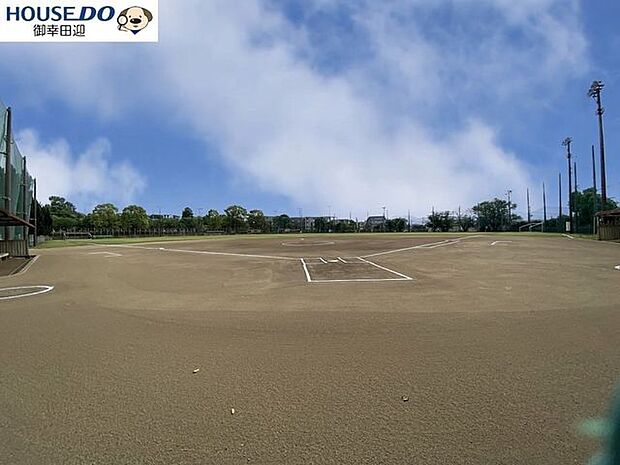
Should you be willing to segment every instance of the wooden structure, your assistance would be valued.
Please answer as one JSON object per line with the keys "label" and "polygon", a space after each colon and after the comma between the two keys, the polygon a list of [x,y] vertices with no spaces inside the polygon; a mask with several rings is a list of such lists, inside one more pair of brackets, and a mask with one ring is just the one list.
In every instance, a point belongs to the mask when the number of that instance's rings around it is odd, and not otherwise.
{"label": "wooden structure", "polygon": [[610,241],[620,241],[620,208],[616,209],[599,212],[596,215],[598,219],[599,231],[599,240]]}

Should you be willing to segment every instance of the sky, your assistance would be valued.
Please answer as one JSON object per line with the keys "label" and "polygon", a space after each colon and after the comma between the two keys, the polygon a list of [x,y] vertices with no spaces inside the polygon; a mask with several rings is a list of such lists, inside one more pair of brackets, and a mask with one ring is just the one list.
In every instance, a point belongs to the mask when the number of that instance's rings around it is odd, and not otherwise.
{"label": "sky", "polygon": [[591,145],[595,143],[598,164],[598,133],[594,102],[586,94],[594,78],[605,82],[604,93],[608,196],[620,198],[620,47],[619,2],[599,0],[382,0],[243,0],[159,0],[159,44],[0,44],[0,100],[13,108],[15,137],[38,183],[40,200],[60,194],[86,213],[99,203],[140,204],[151,213],[179,214],[186,205],[201,214],[233,204],[264,210],[265,214],[364,216],[388,211],[389,216],[423,217],[434,210],[466,210],[479,202],[511,193],[519,214],[526,215],[526,190],[530,188],[532,212],[542,215],[542,184],[546,183],[549,215],[558,214],[558,172],[562,172],[566,200],[566,156],[560,141],[572,136],[580,189],[592,186]]}

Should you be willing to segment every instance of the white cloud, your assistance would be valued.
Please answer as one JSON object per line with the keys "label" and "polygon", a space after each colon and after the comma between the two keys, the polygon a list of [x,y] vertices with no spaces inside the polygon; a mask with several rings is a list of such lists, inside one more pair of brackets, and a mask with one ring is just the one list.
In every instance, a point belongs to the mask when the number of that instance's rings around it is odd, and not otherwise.
{"label": "white cloud", "polygon": [[145,189],[146,180],[128,162],[110,163],[111,145],[107,139],[96,140],[82,153],[74,155],[68,142],[61,139],[47,143],[41,141],[36,131],[29,129],[18,132],[16,139],[22,153],[27,156],[29,173],[37,179],[38,197],[42,203],[46,203],[48,198],[53,195],[65,197],[82,207],[88,209],[100,202],[116,202],[123,206],[129,203]]}
{"label": "white cloud", "polygon": [[[327,204],[359,214],[388,205],[392,212],[404,213],[409,207],[420,216],[431,208],[455,209],[504,192],[508,188],[521,193],[530,182],[527,166],[500,142],[501,120],[488,124],[479,111],[498,99],[508,113],[523,100],[541,98],[536,88],[552,76],[557,85],[564,75],[585,69],[587,43],[580,29],[576,0],[490,1],[454,0],[437,3],[424,1],[348,2],[352,17],[370,45],[370,54],[337,73],[325,73],[304,56],[321,55],[303,26],[294,26],[259,0],[239,2],[187,0],[183,9],[162,1],[159,45],[37,48],[27,54],[8,51],[16,70],[33,77],[42,88],[89,112],[96,108],[105,117],[140,118],[138,111],[159,111],[164,119],[170,115],[214,146],[229,168],[263,190],[285,195],[307,211],[324,212]],[[72,179],[61,181],[65,189],[83,190],[96,185],[96,193],[113,192],[96,173],[101,159],[83,154],[86,166],[69,162]],[[431,30],[426,15],[438,6],[451,8],[449,30]],[[126,166],[112,183],[140,184],[138,175]],[[314,0],[314,9],[333,8],[334,3]],[[478,20],[481,14],[493,15],[495,23]],[[443,116],[455,119],[446,125]],[[84,176],[73,175],[83,169]],[[82,184],[79,178],[92,180]]]}

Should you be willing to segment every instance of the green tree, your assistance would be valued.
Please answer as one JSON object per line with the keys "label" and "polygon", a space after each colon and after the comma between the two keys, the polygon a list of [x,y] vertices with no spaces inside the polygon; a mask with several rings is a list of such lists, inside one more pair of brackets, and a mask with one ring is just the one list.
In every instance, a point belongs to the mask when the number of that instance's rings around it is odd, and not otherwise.
{"label": "green tree", "polygon": [[240,206],[236,205],[231,205],[225,209],[225,225],[229,232],[234,232],[236,233],[244,231],[246,229],[247,223],[246,223],[248,214],[246,209]]}
{"label": "green tree", "polygon": [[37,234],[42,235],[51,235],[53,227],[53,223],[50,205],[46,205],[42,206],[37,200]]}
{"label": "green tree", "polygon": [[333,227],[334,231],[338,233],[356,232],[356,225],[355,221],[346,219],[347,220],[341,220],[337,221]]}
{"label": "green tree", "polygon": [[407,221],[403,218],[393,218],[395,219],[390,219],[386,221],[386,230],[389,232],[404,232],[406,229],[407,225]]}
{"label": "green tree", "polygon": [[[521,218],[513,213],[510,216],[512,217],[510,222],[509,218],[508,201],[496,198],[490,201],[485,201],[478,204],[472,208],[477,220],[479,230],[484,231],[498,231],[502,229],[508,229],[513,222]],[[517,205],[511,202],[511,211],[514,212],[517,206]]]}
{"label": "green tree", "polygon": [[329,218],[323,217],[318,217],[320,218],[316,218],[314,224],[314,228],[315,232],[323,233],[324,232],[329,232],[332,228],[332,222]]}
{"label": "green tree", "polygon": [[291,218],[287,215],[283,214],[276,217],[275,221],[276,227],[279,233],[280,232],[289,229],[292,227],[292,222]]}
{"label": "green tree", "polygon": [[65,198],[56,196],[49,197],[50,203],[50,213],[52,220],[52,224],[53,230],[59,231],[64,230],[64,231],[76,228],[78,225],[78,214],[74,205],[66,200]]}
{"label": "green tree", "polygon": [[251,230],[264,232],[268,230],[268,224],[264,213],[260,210],[255,209],[250,211],[248,215],[248,220],[247,218],[248,225]]}
{"label": "green tree", "polygon": [[120,217],[120,223],[123,229],[128,230],[137,230],[148,229],[150,225],[150,221],[147,212],[143,207],[136,205],[129,205],[124,208]]}
{"label": "green tree", "polygon": [[97,205],[93,210],[91,214],[92,221],[95,228],[100,229],[113,229],[119,227],[119,218],[118,211],[117,207],[110,203],[106,203]]}
{"label": "green tree", "polygon": [[470,229],[474,227],[476,223],[476,219],[473,215],[468,213],[462,214],[459,213],[455,218],[456,224],[460,231],[466,232]]}
{"label": "green tree", "polygon": [[454,227],[455,223],[455,219],[450,211],[435,212],[433,211],[428,217],[428,221],[425,225],[433,231],[438,231],[445,232],[449,231]]}
{"label": "green tree", "polygon": [[87,214],[85,215],[80,215],[77,227],[81,230],[89,230],[95,227],[94,226],[92,219],[92,215],[91,214]]}
{"label": "green tree", "polygon": [[50,212],[52,216],[64,217],[68,217],[77,218],[77,212],[75,206],[64,198],[56,196],[49,197],[50,205]]}
{"label": "green tree", "polygon": [[210,209],[207,214],[204,218],[204,223],[207,230],[212,231],[218,231],[222,229],[223,225],[223,220],[222,216],[218,211],[214,209]]}
{"label": "green tree", "polygon": [[189,207],[185,207],[183,211],[182,210],[181,220],[181,224],[184,229],[191,229],[195,227],[194,216],[192,209]]}
{"label": "green tree", "polygon": [[[592,226],[595,212],[600,210],[602,201],[602,197],[599,193],[595,195],[594,188],[589,188],[572,194],[573,203],[578,223],[577,227],[588,228]],[[618,204],[614,199],[608,198],[603,210],[610,210],[618,208]],[[595,208],[595,200],[596,202],[596,211]]]}

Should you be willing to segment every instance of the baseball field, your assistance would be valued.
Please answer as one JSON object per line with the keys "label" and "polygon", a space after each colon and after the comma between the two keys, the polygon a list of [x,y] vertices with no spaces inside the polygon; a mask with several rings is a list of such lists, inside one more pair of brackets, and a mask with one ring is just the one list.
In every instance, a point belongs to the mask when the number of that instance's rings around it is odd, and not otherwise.
{"label": "baseball field", "polygon": [[600,444],[582,433],[582,422],[604,416],[620,370],[620,314],[617,296],[620,285],[620,244],[542,235],[416,235],[300,235],[219,237],[200,240],[87,245],[34,250],[38,258],[20,273],[0,280],[0,402],[0,464],[239,464],[243,463],[468,464],[586,464]]}

